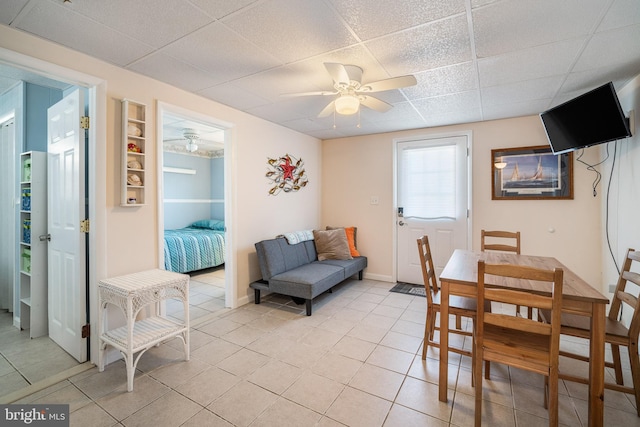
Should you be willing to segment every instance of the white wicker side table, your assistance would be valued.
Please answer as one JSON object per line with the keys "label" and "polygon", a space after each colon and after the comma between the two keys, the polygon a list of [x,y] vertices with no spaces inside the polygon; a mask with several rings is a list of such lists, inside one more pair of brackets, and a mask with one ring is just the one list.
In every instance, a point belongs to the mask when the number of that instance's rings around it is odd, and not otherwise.
{"label": "white wicker side table", "polygon": [[[164,270],[155,269],[102,280],[99,283],[99,305],[98,328],[100,339],[98,359],[98,368],[101,373],[104,369],[104,353],[109,344],[120,351],[125,359],[127,374],[127,388],[129,392],[133,390],[133,384],[135,369],[140,358],[146,350],[170,338],[180,337],[184,343],[185,361],[190,359],[189,334],[189,276]],[[156,313],[159,313],[159,302],[172,298],[183,300],[184,312],[184,321],[181,323],[156,315],[136,321],[136,317],[142,308],[152,304],[156,304]],[[107,304],[113,304],[121,309],[126,319],[126,325],[112,330],[106,330]]]}

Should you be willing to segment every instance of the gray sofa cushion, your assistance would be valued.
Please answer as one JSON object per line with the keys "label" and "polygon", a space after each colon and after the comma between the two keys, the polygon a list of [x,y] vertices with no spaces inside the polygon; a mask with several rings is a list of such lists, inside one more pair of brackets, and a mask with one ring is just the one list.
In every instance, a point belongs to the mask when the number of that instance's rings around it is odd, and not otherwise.
{"label": "gray sofa cushion", "polygon": [[345,272],[345,279],[357,273],[367,267],[367,258],[363,256],[359,256],[349,260],[337,260],[329,259],[321,261],[315,261],[314,264],[319,264],[332,265],[344,268]]}
{"label": "gray sofa cushion", "polygon": [[269,280],[269,290],[278,293],[307,299],[311,299],[324,292],[345,279],[345,271],[343,267],[315,262],[272,276]]}
{"label": "gray sofa cushion", "polygon": [[[313,241],[309,241],[293,245],[288,244],[285,238],[278,238],[261,241],[255,244],[263,280],[269,280],[274,276],[312,262],[317,259]],[[314,249],[311,252],[310,247]]]}

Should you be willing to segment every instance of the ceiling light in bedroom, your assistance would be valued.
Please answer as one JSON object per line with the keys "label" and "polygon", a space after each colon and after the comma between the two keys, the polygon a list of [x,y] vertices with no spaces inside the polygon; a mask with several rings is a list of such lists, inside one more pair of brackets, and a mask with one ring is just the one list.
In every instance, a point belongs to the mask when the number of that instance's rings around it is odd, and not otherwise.
{"label": "ceiling light in bedroom", "polygon": [[193,129],[183,129],[183,137],[188,140],[187,141],[186,147],[186,151],[190,152],[194,152],[198,150],[198,146],[195,142],[195,140],[199,139],[200,137],[198,133]]}

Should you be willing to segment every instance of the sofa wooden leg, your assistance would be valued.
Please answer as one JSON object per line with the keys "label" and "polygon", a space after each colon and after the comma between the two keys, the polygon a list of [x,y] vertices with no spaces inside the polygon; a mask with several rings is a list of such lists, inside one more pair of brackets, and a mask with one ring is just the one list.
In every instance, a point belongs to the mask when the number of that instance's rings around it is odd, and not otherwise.
{"label": "sofa wooden leg", "polygon": [[260,289],[254,289],[254,296],[255,304],[260,304]]}
{"label": "sofa wooden leg", "polygon": [[363,270],[360,270],[358,273],[358,278],[359,280],[363,280]]}
{"label": "sofa wooden leg", "polygon": [[312,299],[307,299],[306,302],[306,314],[307,316],[311,316],[312,314]]}

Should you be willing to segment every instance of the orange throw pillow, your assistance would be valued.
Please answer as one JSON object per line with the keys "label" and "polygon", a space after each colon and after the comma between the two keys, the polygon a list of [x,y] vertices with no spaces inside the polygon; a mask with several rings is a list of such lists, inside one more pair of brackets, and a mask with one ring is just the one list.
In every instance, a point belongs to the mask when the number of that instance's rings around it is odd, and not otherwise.
{"label": "orange throw pillow", "polygon": [[355,231],[354,227],[345,227],[345,230],[349,247],[350,253],[352,257],[356,257],[360,255],[355,245]]}

